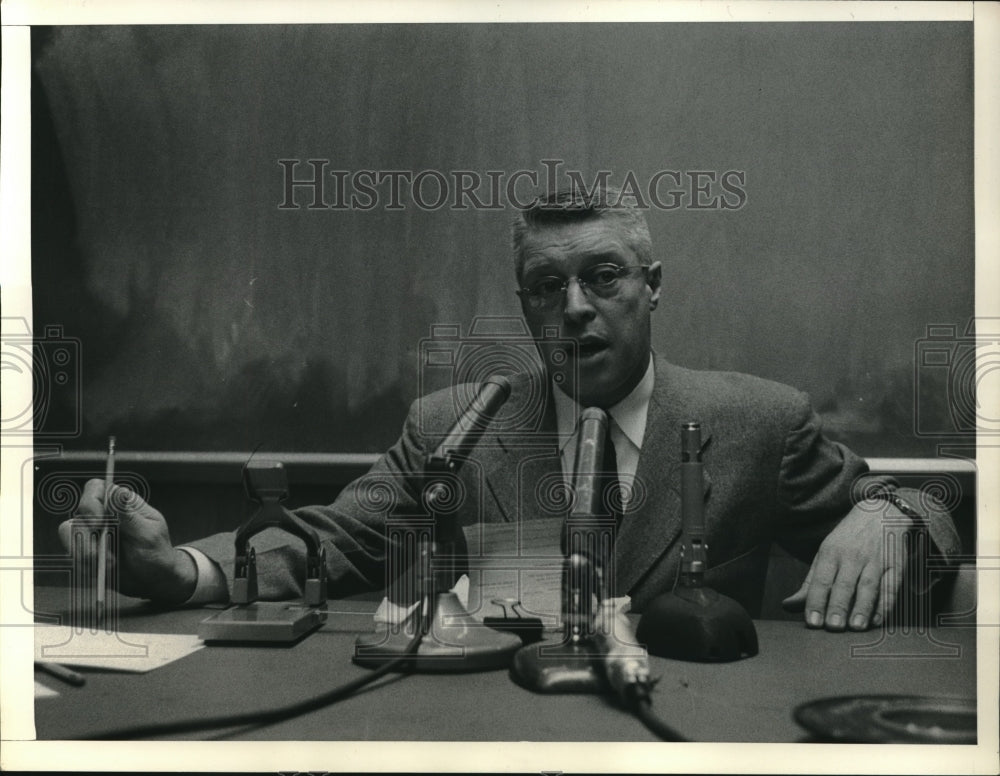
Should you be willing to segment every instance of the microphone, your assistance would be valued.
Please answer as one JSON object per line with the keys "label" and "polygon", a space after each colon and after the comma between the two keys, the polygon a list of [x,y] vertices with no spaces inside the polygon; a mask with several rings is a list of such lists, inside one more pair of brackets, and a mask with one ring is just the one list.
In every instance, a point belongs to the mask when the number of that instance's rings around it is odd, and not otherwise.
{"label": "microphone", "polygon": [[702,445],[700,423],[688,422],[681,426],[681,486],[682,508],[682,545],[686,551],[682,557],[682,566],[681,570],[690,585],[701,585],[707,565],[707,546],[705,542],[705,529],[704,500],[702,496],[704,478],[702,460],[704,451],[710,443],[711,438]]}
{"label": "microphone", "polygon": [[582,411],[579,421],[579,431],[574,474],[574,483],[575,501],[569,519],[592,516],[602,512],[602,485],[601,468],[603,463],[605,442],[607,437],[608,419],[604,411],[593,406]]}
{"label": "microphone", "polygon": [[604,411],[595,407],[589,407],[580,414],[573,480],[573,503],[561,539],[562,550],[567,557],[574,553],[582,553],[594,561],[599,561],[597,537],[601,534],[600,528],[608,528],[611,516],[603,500],[604,475],[602,471],[607,437],[608,419]]}
{"label": "microphone", "polygon": [[[456,454],[473,448],[510,395],[511,386],[507,378],[498,375],[488,378],[433,453],[426,455],[422,473],[416,478],[422,485],[423,497],[414,508],[393,510],[386,521],[387,530],[399,552],[398,564],[389,562],[404,572],[389,587],[389,599],[408,599],[411,588],[416,590],[424,612],[418,612],[401,625],[388,625],[356,639],[354,662],[365,667],[385,666],[406,655],[410,669],[427,672],[464,672],[504,668],[523,641],[517,635],[492,629],[475,620],[453,592],[445,592],[459,574],[458,562],[465,551],[465,538],[455,514],[437,512],[436,505],[448,500],[449,486],[434,479],[457,473],[464,459]],[[414,651],[413,641],[418,626],[425,630]]]}
{"label": "microphone", "polygon": [[587,408],[580,415],[573,486],[575,498],[564,526],[562,545],[564,556],[562,576],[562,606],[563,634],[560,643],[544,642],[527,645],[516,653],[511,670],[512,678],[521,685],[540,693],[603,693],[611,680],[624,692],[635,678],[642,675],[641,664],[631,661],[636,655],[614,636],[615,632],[626,633],[629,628],[619,626],[609,614],[606,618],[604,643],[599,643],[595,625],[595,598],[599,605],[607,596],[608,581],[613,579],[613,553],[614,519],[605,505],[603,491],[607,472],[602,472],[608,421],[606,413],[598,408]]}
{"label": "microphone", "polygon": [[613,551],[608,523],[610,517],[603,505],[603,480],[601,469],[603,463],[608,421],[606,412],[593,406],[580,414],[574,476],[574,501],[564,528],[562,541],[565,558],[563,581],[563,614],[567,622],[566,635],[574,641],[589,637],[593,632],[593,599],[600,601],[605,597],[605,575],[610,566],[610,555]]}
{"label": "microphone", "polygon": [[673,590],[659,595],[646,608],[639,622],[637,637],[654,655],[687,661],[721,662],[737,660],[744,656],[754,656],[758,651],[757,634],[749,614],[737,601],[718,592],[705,584],[705,575],[708,565],[708,549],[705,539],[703,453],[708,443],[702,444],[700,423],[688,422],[681,426],[681,481],[682,547],[680,584]]}
{"label": "microphone", "polygon": [[475,445],[499,410],[509,398],[511,387],[509,380],[501,375],[495,375],[488,378],[482,385],[473,400],[453,425],[445,438],[437,447],[431,457],[448,459],[449,468],[454,470],[456,466],[450,455],[456,451],[467,450]]}

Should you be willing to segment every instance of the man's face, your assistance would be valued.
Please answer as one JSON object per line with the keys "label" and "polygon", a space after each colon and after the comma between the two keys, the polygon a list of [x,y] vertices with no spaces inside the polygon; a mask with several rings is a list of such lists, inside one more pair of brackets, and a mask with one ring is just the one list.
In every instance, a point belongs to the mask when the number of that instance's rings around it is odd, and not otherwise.
{"label": "man's face", "polygon": [[[627,244],[621,227],[615,219],[608,219],[545,226],[529,231],[523,242],[525,260],[520,285],[530,288],[545,276],[564,280],[572,278],[565,291],[550,308],[536,309],[522,296],[522,311],[533,336],[539,340],[545,366],[567,394],[584,406],[610,407],[629,394],[642,378],[648,365],[650,350],[650,313],[657,305],[660,293],[660,262],[653,263],[646,272],[635,270],[621,277],[614,295],[606,296],[581,288],[575,279],[581,275],[585,278],[599,265],[611,264],[620,267],[640,266],[639,259]],[[542,332],[557,326],[560,339],[576,341],[576,358],[563,359],[559,345],[546,344]],[[573,385],[576,374],[580,385]]]}

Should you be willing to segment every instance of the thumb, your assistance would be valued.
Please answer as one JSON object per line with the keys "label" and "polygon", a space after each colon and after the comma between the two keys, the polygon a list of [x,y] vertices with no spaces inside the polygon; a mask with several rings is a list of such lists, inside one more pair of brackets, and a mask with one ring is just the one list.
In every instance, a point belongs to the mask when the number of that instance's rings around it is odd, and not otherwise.
{"label": "thumb", "polygon": [[798,590],[793,594],[783,599],[782,606],[785,611],[792,612],[800,612],[804,611],[807,595],[811,582],[813,574],[813,570],[811,566],[802,584]]}
{"label": "thumb", "polygon": [[57,530],[59,539],[64,549],[68,552],[70,552],[72,548],[72,538],[73,520],[71,519],[63,522],[59,525]]}
{"label": "thumb", "polygon": [[804,582],[798,591],[782,600],[782,606],[785,611],[792,612],[800,612],[804,610],[805,603],[809,586],[807,582]]}

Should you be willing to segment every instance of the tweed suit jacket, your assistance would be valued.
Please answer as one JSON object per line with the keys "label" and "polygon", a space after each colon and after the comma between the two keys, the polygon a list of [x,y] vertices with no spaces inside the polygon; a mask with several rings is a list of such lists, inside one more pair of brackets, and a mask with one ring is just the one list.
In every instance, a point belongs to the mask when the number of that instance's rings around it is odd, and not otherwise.
{"label": "tweed suit jacket", "polygon": [[[621,522],[615,545],[615,591],[632,597],[633,610],[640,611],[655,596],[672,588],[678,576],[681,532],[679,467],[681,423],[700,421],[704,440],[712,438],[704,456],[706,537],[710,564],[706,583],[741,602],[754,615],[760,610],[771,543],[775,540],[800,559],[811,560],[823,538],[849,511],[866,485],[867,463],[844,446],[826,438],[806,396],[793,388],[743,374],[689,370],[654,357],[655,381],[636,476],[636,489]],[[390,507],[412,509],[421,493],[418,479],[426,454],[433,451],[475,391],[466,386],[422,396],[411,408],[401,436],[365,476],[348,486],[331,505],[297,509],[295,514],[318,532],[326,550],[331,597],[387,587],[386,522]],[[457,474],[461,503],[454,514],[461,523],[525,521],[564,514],[544,496],[562,475],[554,411],[546,379],[521,374],[512,379],[511,395],[501,414],[489,426]],[[298,539],[269,528],[254,538],[261,598],[276,599],[301,596],[304,547]],[[191,543],[220,565],[231,587],[234,555],[232,534],[221,534]]]}

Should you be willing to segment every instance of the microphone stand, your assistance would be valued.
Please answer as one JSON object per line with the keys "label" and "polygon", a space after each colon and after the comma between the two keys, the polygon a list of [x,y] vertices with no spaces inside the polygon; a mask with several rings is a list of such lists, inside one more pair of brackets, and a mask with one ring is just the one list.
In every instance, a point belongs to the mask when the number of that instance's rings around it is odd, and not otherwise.
{"label": "microphone stand", "polygon": [[[273,461],[249,461],[243,469],[244,486],[249,497],[258,504],[258,510],[236,531],[234,580],[231,598],[233,606],[201,621],[197,635],[207,642],[294,642],[323,625],[327,618],[324,605],[327,598],[325,552],[317,532],[281,504],[288,496],[287,475],[282,463]],[[267,528],[276,528],[296,536],[304,542],[306,549],[306,564],[302,603],[259,601],[256,555],[250,539]]]}
{"label": "microphone stand", "polygon": [[700,424],[695,421],[682,424],[681,491],[683,529],[680,586],[654,599],[640,619],[636,633],[639,641],[646,644],[651,654],[688,661],[721,662],[737,660],[744,655],[752,656],[758,653],[758,639],[751,617],[738,602],[704,585],[704,578],[708,565],[708,547],[705,541],[705,528],[702,454],[708,442],[702,445]]}
{"label": "microphone stand", "polygon": [[401,622],[393,621],[378,625],[374,632],[357,637],[353,662],[366,667],[377,667],[406,655],[419,629],[424,633],[416,651],[403,667],[422,672],[471,672],[505,667],[522,642],[517,635],[492,629],[474,619],[450,589],[465,570],[457,556],[467,554],[464,535],[455,514],[449,482],[455,483],[455,477],[465,459],[462,454],[474,446],[509,395],[510,385],[504,377],[490,377],[436,450],[425,458],[423,470],[418,477],[420,499],[410,509],[395,508],[387,518],[388,570],[403,570],[389,585],[388,600],[400,606],[415,601],[421,606],[429,605],[430,611],[414,611]]}
{"label": "microphone stand", "polygon": [[602,692],[608,688],[607,679],[599,663],[602,652],[597,643],[598,633],[608,632],[607,624],[599,629],[595,620],[595,601],[604,601],[609,581],[614,578],[613,569],[615,521],[602,499],[604,480],[601,470],[608,423],[606,414],[598,408],[587,408],[581,415],[574,478],[574,502],[567,519],[564,537],[566,554],[562,574],[563,624],[562,640],[557,643],[542,642],[526,645],[515,654],[511,670],[512,679],[526,688],[540,693],[579,693]]}

